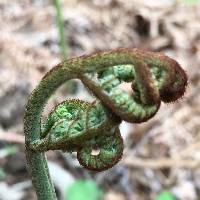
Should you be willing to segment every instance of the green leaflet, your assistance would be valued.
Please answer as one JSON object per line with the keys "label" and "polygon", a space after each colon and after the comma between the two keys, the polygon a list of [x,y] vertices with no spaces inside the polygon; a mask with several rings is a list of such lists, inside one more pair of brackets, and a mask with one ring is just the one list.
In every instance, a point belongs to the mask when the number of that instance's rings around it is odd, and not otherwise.
{"label": "green leaflet", "polygon": [[163,191],[157,195],[155,199],[156,200],[176,200],[175,196],[170,192],[168,191]]}
{"label": "green leaflet", "polygon": [[103,193],[99,187],[95,184],[95,182],[88,180],[79,180],[74,183],[68,188],[67,187],[66,194],[66,200],[101,200],[103,195]]}

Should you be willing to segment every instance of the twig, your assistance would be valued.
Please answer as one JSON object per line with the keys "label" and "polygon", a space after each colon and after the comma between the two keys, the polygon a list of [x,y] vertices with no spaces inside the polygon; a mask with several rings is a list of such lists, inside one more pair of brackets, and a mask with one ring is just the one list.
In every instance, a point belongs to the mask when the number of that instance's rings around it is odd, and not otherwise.
{"label": "twig", "polygon": [[134,168],[149,168],[157,170],[155,169],[172,168],[184,168],[195,169],[200,166],[200,162],[199,160],[185,159],[180,159],[182,158],[176,159],[165,158],[159,159],[145,159],[134,157],[126,157],[122,162],[129,167]]}
{"label": "twig", "polygon": [[7,132],[0,131],[0,140],[6,141],[12,143],[20,144],[24,144],[25,142],[25,137],[21,135],[15,133]]}

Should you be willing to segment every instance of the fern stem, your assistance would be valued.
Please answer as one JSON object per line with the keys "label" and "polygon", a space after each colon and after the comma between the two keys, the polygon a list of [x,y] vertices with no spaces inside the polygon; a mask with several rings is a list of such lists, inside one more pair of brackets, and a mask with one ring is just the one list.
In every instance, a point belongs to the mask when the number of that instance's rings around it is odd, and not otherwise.
{"label": "fern stem", "polygon": [[53,0],[54,2],[54,4],[56,12],[56,21],[58,29],[59,39],[59,43],[61,51],[61,53],[63,57],[63,58],[67,58],[68,56],[67,44],[66,41],[64,29],[64,22],[61,9],[61,5],[60,0]]}

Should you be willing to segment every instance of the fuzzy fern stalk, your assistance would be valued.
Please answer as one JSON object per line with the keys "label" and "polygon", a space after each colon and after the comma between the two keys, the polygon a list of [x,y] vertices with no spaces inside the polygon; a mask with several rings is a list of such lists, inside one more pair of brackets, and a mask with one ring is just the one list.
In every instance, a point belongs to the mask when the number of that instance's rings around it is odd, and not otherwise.
{"label": "fuzzy fern stalk", "polygon": [[[53,185],[50,178],[46,159],[44,153],[49,150],[61,150],[65,152],[77,152],[77,158],[81,165],[85,168],[99,172],[113,167],[120,159],[123,153],[123,141],[120,135],[119,126],[122,120],[129,122],[136,123],[144,122],[153,117],[159,109],[161,102],[173,102],[180,98],[184,93],[187,85],[187,77],[185,72],[176,61],[164,55],[137,49],[117,49],[79,57],[63,61],[46,74],[37,87],[32,93],[29,98],[26,108],[24,123],[24,130],[26,138],[26,152],[28,167],[30,171],[35,189],[39,200],[51,200],[56,199]],[[44,107],[50,97],[60,85],[69,80],[75,78],[80,79],[87,88],[96,96],[97,100],[91,103],[78,100],[67,100],[61,103],[54,108],[47,118],[45,122],[41,125],[41,115]],[[133,93],[129,94],[118,87],[122,82],[130,82],[132,85]],[[100,151],[98,155],[93,155],[92,150],[98,148]]]}

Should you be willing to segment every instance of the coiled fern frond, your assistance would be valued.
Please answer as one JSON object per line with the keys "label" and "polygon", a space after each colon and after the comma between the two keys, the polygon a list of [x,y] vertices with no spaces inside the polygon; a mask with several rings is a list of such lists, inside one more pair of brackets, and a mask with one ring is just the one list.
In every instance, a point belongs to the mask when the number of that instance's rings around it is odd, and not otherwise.
{"label": "coiled fern frond", "polygon": [[[140,123],[146,121],[154,116],[160,107],[161,101],[166,102],[172,102],[177,100],[184,94],[187,84],[187,77],[185,72],[176,61],[164,55],[137,49],[117,49],[79,57],[63,61],[46,74],[37,87],[32,93],[27,104],[24,123],[24,129],[26,136],[26,148],[28,164],[33,177],[33,182],[39,199],[54,199],[55,195],[52,189],[52,185],[49,176],[44,152],[50,150],[61,150],[69,152],[76,151],[79,162],[86,168],[97,171],[101,171],[109,168],[115,165],[121,158],[123,151],[123,142],[119,130],[119,124],[124,120],[133,123]],[[41,124],[40,120],[43,109],[48,99],[60,85],[69,80],[75,78],[80,79],[87,88],[96,96],[97,100],[92,103],[85,102],[80,100],[66,100],[55,107],[47,118],[44,124]],[[133,89],[133,93],[129,94],[118,87],[123,82],[130,82]],[[99,149],[99,155],[92,155],[92,149]]]}

